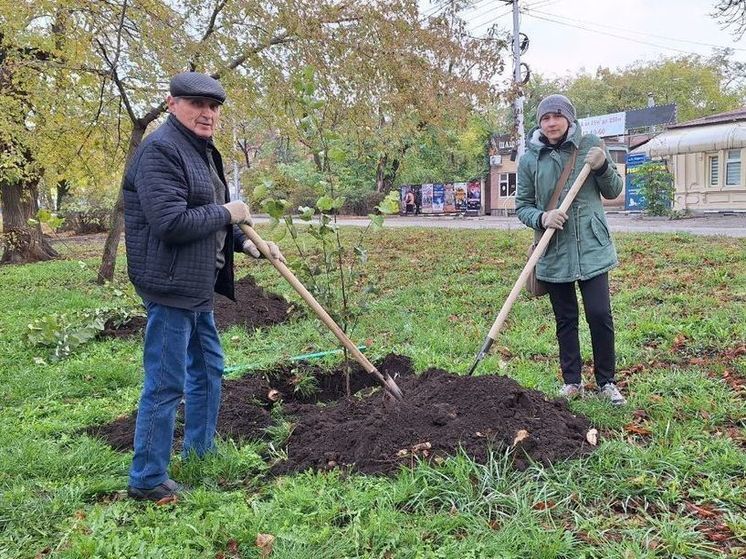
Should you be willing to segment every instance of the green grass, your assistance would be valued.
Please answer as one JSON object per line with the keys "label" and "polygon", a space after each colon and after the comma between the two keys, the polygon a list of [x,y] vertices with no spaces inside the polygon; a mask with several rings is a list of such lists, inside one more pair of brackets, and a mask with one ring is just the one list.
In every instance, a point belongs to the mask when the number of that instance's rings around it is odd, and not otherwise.
{"label": "green grass", "polygon": [[[461,454],[434,468],[422,464],[390,478],[333,473],[306,473],[275,479],[267,474],[268,462],[281,457],[290,426],[277,417],[271,444],[220,442],[218,453],[205,460],[173,458],[172,475],[195,489],[176,505],[156,506],[122,499],[130,457],[76,432],[88,425],[105,422],[135,409],[142,378],[140,341],[91,342],[58,363],[23,341],[28,322],[53,312],[70,312],[116,302],[114,290],[94,284],[98,247],[59,246],[66,260],[0,269],[0,492],[0,557],[227,557],[260,557],[255,537],[262,532],[276,536],[271,557],[319,559],[349,557],[404,558],[570,558],[737,557],[746,555],[746,418],[744,397],[725,381],[746,376],[746,357],[732,352],[746,341],[746,240],[671,235],[617,235],[621,266],[611,274],[620,380],[627,382],[630,406],[615,410],[592,398],[572,404],[603,433],[599,450],[587,458],[516,472],[499,456],[480,466]],[[530,233],[409,229],[378,231],[370,241],[371,265],[382,291],[355,331],[355,341],[373,340],[368,354],[375,358],[392,351],[412,357],[418,371],[434,366],[465,374],[522,266]],[[528,387],[552,393],[560,387],[550,302],[520,297],[490,355],[479,365],[478,374],[506,373]],[[334,338],[302,312],[289,323],[253,333],[234,328],[222,334],[227,366],[269,367],[290,356],[335,347]],[[254,273],[260,286],[299,299],[269,265],[239,258],[238,274]],[[590,359],[589,334],[583,324],[581,338],[585,358]],[[120,258],[115,285],[129,290]]]}

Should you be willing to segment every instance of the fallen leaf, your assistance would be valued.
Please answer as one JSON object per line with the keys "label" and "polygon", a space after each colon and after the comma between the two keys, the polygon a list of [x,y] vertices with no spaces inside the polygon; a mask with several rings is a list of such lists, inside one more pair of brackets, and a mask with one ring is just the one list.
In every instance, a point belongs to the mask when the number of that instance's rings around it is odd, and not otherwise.
{"label": "fallen leaf", "polygon": [[548,501],[540,501],[534,504],[532,507],[535,510],[545,510],[554,508],[556,505],[555,501],[550,500],[546,500]]}
{"label": "fallen leaf", "polygon": [[513,446],[515,446],[520,442],[526,439],[530,436],[528,431],[524,429],[520,429],[522,430],[517,431],[513,441]]}
{"label": "fallen leaf", "polygon": [[637,435],[642,436],[648,436],[652,434],[649,428],[638,425],[633,424],[629,424],[624,427],[626,432]]}
{"label": "fallen leaf", "polygon": [[710,507],[697,505],[693,503],[687,503],[687,507],[694,513],[701,518],[712,518],[718,516],[718,513]]}
{"label": "fallen leaf", "polygon": [[166,505],[169,504],[174,503],[174,504],[178,502],[178,496],[176,495],[168,495],[155,502],[155,505],[160,506]]}
{"label": "fallen leaf", "polygon": [[430,449],[432,446],[430,442],[421,442],[423,443],[418,443],[413,446],[412,448],[412,452],[417,453],[415,452],[423,451],[427,449]]}
{"label": "fallen leaf", "polygon": [[597,429],[593,428],[586,433],[586,439],[589,444],[593,446],[596,446],[598,442],[598,433]]}
{"label": "fallen leaf", "polygon": [[271,554],[275,538],[275,536],[270,534],[258,534],[256,538],[256,545],[260,550],[260,557],[263,559],[267,558]]}
{"label": "fallen leaf", "polygon": [[672,345],[673,349],[680,349],[686,345],[687,339],[683,334],[680,334],[675,337]]}

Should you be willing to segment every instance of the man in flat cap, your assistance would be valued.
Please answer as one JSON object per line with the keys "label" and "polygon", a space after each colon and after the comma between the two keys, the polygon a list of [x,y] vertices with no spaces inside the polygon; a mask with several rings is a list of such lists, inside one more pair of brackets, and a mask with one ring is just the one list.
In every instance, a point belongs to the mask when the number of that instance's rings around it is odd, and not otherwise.
{"label": "man in flat cap", "polygon": [[[134,439],[134,455],[129,477],[128,496],[157,501],[175,496],[181,488],[168,474],[177,406],[185,396],[184,454],[201,456],[212,450],[220,401],[223,367],[223,354],[213,315],[214,292],[234,298],[233,252],[244,252],[258,258],[260,253],[238,228],[238,224],[252,224],[249,208],[240,200],[230,201],[220,154],[212,141],[226,93],[218,81],[206,74],[186,72],[172,77],[167,103],[170,114],[167,120],[140,145],[125,173],[124,189],[126,245],[129,277],[147,308],[143,361],[145,376],[139,406]],[[273,258],[283,259],[276,245],[269,243]]]}

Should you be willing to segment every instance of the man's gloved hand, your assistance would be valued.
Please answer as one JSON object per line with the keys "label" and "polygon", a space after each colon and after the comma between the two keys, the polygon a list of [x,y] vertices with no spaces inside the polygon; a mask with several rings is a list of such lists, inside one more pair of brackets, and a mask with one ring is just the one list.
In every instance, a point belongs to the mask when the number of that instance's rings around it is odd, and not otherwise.
{"label": "man's gloved hand", "polygon": [[545,230],[550,228],[562,230],[563,226],[567,219],[567,214],[559,209],[554,209],[543,213],[541,217],[541,223]]}
{"label": "man's gloved hand", "polygon": [[[262,257],[261,253],[257,247],[252,241],[247,239],[243,244],[243,252],[255,258],[260,258]],[[285,259],[276,243],[269,241],[265,241],[269,249],[271,257],[284,263],[286,263]]]}
{"label": "man's gloved hand", "polygon": [[584,162],[589,164],[591,170],[595,171],[599,169],[605,164],[606,158],[604,151],[598,147],[593,147],[589,149]]}
{"label": "man's gloved hand", "polygon": [[237,200],[226,203],[222,206],[229,211],[231,218],[231,224],[246,224],[252,227],[253,221],[248,206],[243,201]]}

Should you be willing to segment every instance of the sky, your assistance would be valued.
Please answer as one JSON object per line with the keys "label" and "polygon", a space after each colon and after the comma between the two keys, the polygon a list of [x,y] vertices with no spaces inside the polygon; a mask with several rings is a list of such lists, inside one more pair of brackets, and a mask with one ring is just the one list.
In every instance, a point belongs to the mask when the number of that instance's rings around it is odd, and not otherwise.
{"label": "sky", "polygon": [[[522,12],[519,29],[529,36],[530,44],[528,50],[521,58],[532,70],[548,77],[574,75],[584,70],[593,74],[599,66],[619,69],[639,61],[654,61],[666,57],[690,54],[711,55],[714,46],[731,48],[735,50],[734,59],[746,62],[746,37],[740,40],[709,15],[713,10],[715,0],[518,0]],[[483,35],[491,24],[496,23],[506,30],[512,30],[512,9],[510,4],[500,0],[475,0],[472,9],[462,12],[471,35]],[[420,0],[420,10],[424,15],[438,9],[449,0]]]}

